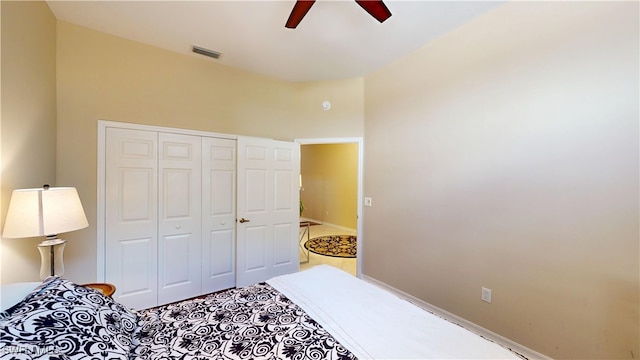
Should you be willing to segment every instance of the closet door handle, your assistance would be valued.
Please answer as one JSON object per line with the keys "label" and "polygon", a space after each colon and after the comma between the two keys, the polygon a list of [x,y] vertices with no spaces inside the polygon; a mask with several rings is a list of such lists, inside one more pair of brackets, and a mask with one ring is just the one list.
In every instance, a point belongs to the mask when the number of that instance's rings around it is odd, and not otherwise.
{"label": "closet door handle", "polygon": [[250,220],[243,218],[242,218],[238,221],[241,223],[250,222]]}

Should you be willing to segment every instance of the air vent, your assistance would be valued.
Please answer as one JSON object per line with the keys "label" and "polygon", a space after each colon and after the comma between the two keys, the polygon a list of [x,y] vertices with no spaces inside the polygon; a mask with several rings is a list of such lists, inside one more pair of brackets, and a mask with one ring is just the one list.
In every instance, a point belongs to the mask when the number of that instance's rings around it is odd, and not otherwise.
{"label": "air vent", "polygon": [[211,50],[197,46],[194,45],[191,50],[195,53],[210,57],[215,59],[219,59],[222,54],[219,52]]}

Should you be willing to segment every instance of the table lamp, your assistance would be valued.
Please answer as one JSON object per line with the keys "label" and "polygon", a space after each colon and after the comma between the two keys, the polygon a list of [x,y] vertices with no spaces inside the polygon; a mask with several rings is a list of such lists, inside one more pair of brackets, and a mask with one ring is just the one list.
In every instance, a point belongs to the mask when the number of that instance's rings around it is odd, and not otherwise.
{"label": "table lamp", "polygon": [[41,256],[40,278],[44,279],[49,276],[60,276],[64,275],[63,253],[66,240],[57,238],[57,234],[82,229],[89,225],[76,189],[72,187],[50,187],[46,184],[42,188],[26,189],[19,189],[13,191],[8,210],[3,232],[3,238],[24,238],[46,236],[46,239],[37,246]]}

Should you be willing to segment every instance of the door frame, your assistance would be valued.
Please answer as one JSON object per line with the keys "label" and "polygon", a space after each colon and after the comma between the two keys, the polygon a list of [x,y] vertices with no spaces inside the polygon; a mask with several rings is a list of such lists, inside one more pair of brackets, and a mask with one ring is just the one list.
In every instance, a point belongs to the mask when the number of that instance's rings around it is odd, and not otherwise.
{"label": "door frame", "polygon": [[362,275],[362,245],[364,241],[362,223],[363,225],[363,155],[364,151],[363,146],[363,137],[350,137],[348,138],[307,138],[295,139],[293,140],[301,145],[340,144],[352,144],[354,143],[358,145],[358,158],[357,181],[357,230],[356,228],[357,244],[356,271],[356,276],[361,279]]}

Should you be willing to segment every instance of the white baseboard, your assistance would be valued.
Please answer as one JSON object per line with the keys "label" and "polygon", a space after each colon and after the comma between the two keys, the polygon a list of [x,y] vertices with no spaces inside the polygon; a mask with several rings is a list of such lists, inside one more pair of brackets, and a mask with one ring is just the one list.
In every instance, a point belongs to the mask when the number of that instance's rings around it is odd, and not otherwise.
{"label": "white baseboard", "polygon": [[323,222],[313,219],[304,217],[300,217],[300,222],[314,222],[322,224],[321,223]]}
{"label": "white baseboard", "polygon": [[337,228],[348,231],[355,232],[356,230],[357,229],[353,229],[346,227],[338,225],[325,222],[324,222],[321,224]]}
{"label": "white baseboard", "polygon": [[551,358],[513,341],[478,325],[453,314],[413,296],[388,285],[382,282],[363,274],[362,279],[386,290],[408,301],[433,314],[462,327],[480,336],[511,350],[524,358],[529,359],[551,360]]}
{"label": "white baseboard", "polygon": [[307,218],[302,218],[301,216],[300,220],[301,222],[304,221],[310,221],[318,223],[322,225],[324,225],[341,229],[348,231],[356,232],[358,230],[330,223],[324,222],[320,220],[313,219]]}

